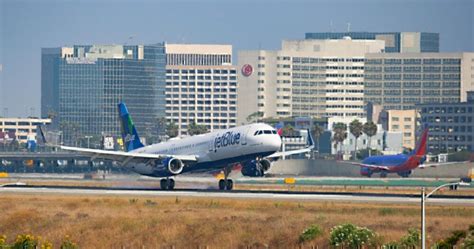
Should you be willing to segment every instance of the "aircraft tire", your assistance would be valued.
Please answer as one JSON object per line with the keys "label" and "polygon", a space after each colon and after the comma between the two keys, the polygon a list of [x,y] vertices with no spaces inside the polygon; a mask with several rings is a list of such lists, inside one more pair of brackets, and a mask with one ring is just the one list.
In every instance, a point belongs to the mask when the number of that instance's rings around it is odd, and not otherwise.
{"label": "aircraft tire", "polygon": [[175,186],[175,183],[174,179],[169,179],[168,184],[168,190],[173,190]]}
{"label": "aircraft tire", "polygon": [[226,190],[232,190],[233,188],[233,181],[230,179],[228,179],[226,183]]}
{"label": "aircraft tire", "polygon": [[160,182],[160,187],[163,191],[164,190],[168,189],[168,184],[166,179],[161,179]]}
{"label": "aircraft tire", "polygon": [[222,180],[219,180],[218,186],[219,184],[219,190],[225,190],[226,188],[226,183],[224,179],[220,179]]}

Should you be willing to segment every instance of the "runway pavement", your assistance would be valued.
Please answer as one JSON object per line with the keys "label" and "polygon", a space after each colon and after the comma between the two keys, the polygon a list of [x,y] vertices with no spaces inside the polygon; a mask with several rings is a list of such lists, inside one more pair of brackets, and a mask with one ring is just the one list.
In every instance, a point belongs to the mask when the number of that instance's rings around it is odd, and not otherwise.
{"label": "runway pavement", "polygon": [[[395,203],[416,204],[420,202],[420,195],[392,194],[353,193],[323,192],[299,192],[277,191],[249,191],[241,190],[231,191],[205,190],[179,189],[172,191],[166,191],[149,188],[118,188],[96,187],[49,186],[7,185],[0,188],[0,194],[14,193],[19,194],[36,194],[47,195],[51,194],[62,195],[96,195],[119,196],[173,197],[177,196],[182,197],[215,198],[259,199],[284,200],[307,201],[329,201],[352,202],[391,203]],[[442,196],[434,196],[428,200],[428,204],[445,205],[463,205],[474,206],[474,196],[466,196],[444,195]]]}

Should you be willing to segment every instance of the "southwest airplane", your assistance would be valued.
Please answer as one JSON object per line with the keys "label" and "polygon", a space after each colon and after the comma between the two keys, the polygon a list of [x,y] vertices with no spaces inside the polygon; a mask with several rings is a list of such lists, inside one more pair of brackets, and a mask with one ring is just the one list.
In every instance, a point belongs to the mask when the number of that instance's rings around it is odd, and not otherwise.
{"label": "southwest airplane", "polygon": [[427,144],[428,132],[428,127],[425,127],[421,136],[420,140],[418,142],[415,150],[409,154],[386,155],[382,156],[371,156],[365,159],[360,163],[349,163],[361,167],[360,174],[364,176],[371,177],[373,173],[380,173],[380,177],[386,177],[388,173],[396,173],[402,177],[407,177],[411,174],[413,169],[419,168],[434,167],[440,165],[454,164],[450,163],[422,164],[426,161]]}
{"label": "southwest airplane", "polygon": [[98,158],[116,161],[133,171],[142,175],[162,178],[160,184],[161,189],[174,189],[175,183],[171,177],[185,173],[194,172],[211,172],[219,170],[224,170],[224,179],[219,180],[219,190],[231,190],[234,182],[228,176],[236,164],[242,164],[241,172],[244,176],[261,177],[270,169],[272,161],[282,156],[309,152],[314,146],[314,142],[308,130],[308,146],[303,149],[284,152],[279,152],[281,145],[281,139],[276,130],[267,124],[259,123],[232,128],[224,131],[218,131],[145,146],[141,142],[134,124],[124,103],[118,103],[118,109],[121,121],[122,135],[125,151],[111,151],[63,146],[58,147],[64,150],[73,151],[89,156],[94,160]]}

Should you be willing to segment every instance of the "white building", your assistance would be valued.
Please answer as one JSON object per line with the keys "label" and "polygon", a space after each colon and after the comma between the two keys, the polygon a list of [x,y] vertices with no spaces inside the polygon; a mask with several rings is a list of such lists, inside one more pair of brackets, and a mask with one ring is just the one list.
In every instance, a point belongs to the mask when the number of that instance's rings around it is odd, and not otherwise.
{"label": "white building", "polygon": [[364,60],[366,53],[378,53],[383,51],[386,42],[379,40],[353,40],[348,38],[340,40],[308,40],[282,41],[282,50],[274,51],[263,50],[249,51],[241,51],[238,55],[239,80],[238,123],[245,123],[248,116],[259,111],[265,119],[269,117],[278,118],[302,116],[315,117],[364,117]]}
{"label": "white building", "polygon": [[188,125],[194,122],[199,125],[205,125],[211,131],[230,128],[236,126],[237,120],[237,74],[236,69],[232,64],[232,45],[227,45],[178,44],[165,44],[167,62],[166,69],[166,121],[175,123],[179,129],[179,135],[186,135],[187,131]]}
{"label": "white building", "polygon": [[[15,134],[15,139],[22,143],[27,143],[28,137],[32,138],[36,138],[37,132],[37,125],[43,125],[50,124],[52,119],[32,118],[0,118],[0,128],[1,136],[4,140],[10,134]],[[11,136],[9,139],[13,139]]]}

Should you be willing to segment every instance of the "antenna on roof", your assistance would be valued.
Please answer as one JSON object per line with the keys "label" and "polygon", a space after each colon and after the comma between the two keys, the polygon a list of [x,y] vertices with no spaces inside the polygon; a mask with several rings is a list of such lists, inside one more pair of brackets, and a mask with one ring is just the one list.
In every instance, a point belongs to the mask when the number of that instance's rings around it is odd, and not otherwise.
{"label": "antenna on roof", "polygon": [[333,27],[333,20],[330,20],[330,32],[334,32]]}
{"label": "antenna on roof", "polygon": [[350,32],[350,28],[351,24],[349,21],[347,24],[347,32]]}

